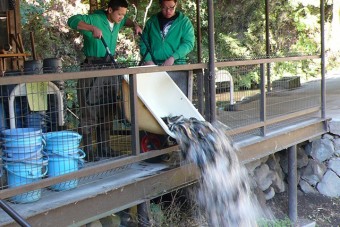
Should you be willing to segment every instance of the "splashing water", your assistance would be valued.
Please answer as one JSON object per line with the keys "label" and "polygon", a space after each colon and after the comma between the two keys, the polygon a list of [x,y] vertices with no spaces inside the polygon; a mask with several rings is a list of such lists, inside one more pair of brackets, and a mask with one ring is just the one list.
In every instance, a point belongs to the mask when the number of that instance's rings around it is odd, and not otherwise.
{"label": "splashing water", "polygon": [[199,206],[206,212],[209,225],[218,227],[225,226],[253,227],[257,225],[256,221],[264,214],[257,201],[256,197],[254,197],[250,189],[248,175],[245,167],[239,163],[236,153],[222,129],[215,127],[208,122],[203,122],[193,118],[187,119],[180,117],[172,117],[167,119],[170,130],[175,134],[177,142],[182,150],[182,154],[185,160],[192,161],[198,166],[201,173],[201,177],[197,194],[197,201]]}

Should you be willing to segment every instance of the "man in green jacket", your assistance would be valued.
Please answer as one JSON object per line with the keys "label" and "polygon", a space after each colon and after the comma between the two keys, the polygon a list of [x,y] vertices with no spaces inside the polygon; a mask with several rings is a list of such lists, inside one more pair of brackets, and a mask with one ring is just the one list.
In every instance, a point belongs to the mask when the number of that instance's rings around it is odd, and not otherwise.
{"label": "man in green jacket", "polygon": [[[78,80],[78,98],[80,110],[80,132],[83,137],[83,145],[89,161],[93,161],[102,157],[108,157],[117,155],[111,150],[110,143],[110,134],[116,109],[117,88],[120,82],[116,75],[111,77],[106,77],[82,79]],[[107,10],[96,10],[93,14],[83,15],[75,15],[69,18],[68,24],[72,29],[76,29],[83,35],[84,41],[83,51],[86,57],[83,65],[100,65],[112,63],[110,58],[107,53],[106,49],[100,38],[103,37],[109,48],[110,52],[114,55],[119,31],[124,26],[133,27],[136,34],[141,33],[142,29],[135,23],[126,16],[128,5],[127,0],[111,0],[108,4]],[[97,141],[96,142],[97,153],[93,148],[92,134],[95,128]]]}
{"label": "man in green jacket", "polygon": [[[144,65],[159,65],[168,66],[176,64],[186,64],[186,56],[193,50],[195,41],[194,29],[190,19],[181,12],[176,11],[177,4],[177,0],[159,0],[161,11],[156,14],[151,16],[146,23],[143,33],[143,38],[149,44],[145,44],[142,40],[140,43],[141,56],[145,56],[145,61]],[[187,77],[183,76],[187,72],[170,72],[168,73],[185,94],[188,94],[187,88],[188,84]],[[149,45],[152,56],[153,55],[155,61],[154,63],[151,56],[148,52],[146,45]]]}

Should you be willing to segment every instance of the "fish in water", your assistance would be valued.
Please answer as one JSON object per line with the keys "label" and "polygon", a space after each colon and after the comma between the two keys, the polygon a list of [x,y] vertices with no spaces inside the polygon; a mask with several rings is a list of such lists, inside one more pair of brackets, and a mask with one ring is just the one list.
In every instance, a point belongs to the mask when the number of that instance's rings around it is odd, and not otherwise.
{"label": "fish in water", "polygon": [[252,192],[249,183],[248,174],[245,167],[239,161],[235,151],[224,131],[216,125],[215,126],[206,121],[200,121],[194,118],[187,119],[182,116],[168,117],[166,121],[170,130],[175,134],[176,140],[181,149],[184,160],[192,162],[196,164],[200,170],[201,176],[199,180],[199,186],[196,193],[198,204],[205,213],[210,226],[217,227],[225,226],[236,227],[249,227],[257,226],[257,222],[260,217],[264,217],[264,211],[260,206],[256,198]]}

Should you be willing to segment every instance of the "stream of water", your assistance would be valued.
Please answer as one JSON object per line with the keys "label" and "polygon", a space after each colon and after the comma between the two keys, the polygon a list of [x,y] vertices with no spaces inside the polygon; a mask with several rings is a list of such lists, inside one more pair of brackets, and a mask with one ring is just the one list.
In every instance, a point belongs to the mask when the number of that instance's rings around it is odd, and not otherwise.
{"label": "stream of water", "polygon": [[185,160],[193,162],[198,166],[201,173],[198,190],[196,194],[197,203],[206,215],[209,226],[218,227],[228,226],[229,227],[252,227],[257,226],[257,222],[260,218],[265,216],[265,212],[260,206],[250,187],[248,175],[246,168],[239,162],[236,153],[229,140],[222,129],[208,122],[204,122],[193,119],[186,119],[181,116],[177,117],[168,118],[169,129],[175,133],[177,142],[181,148],[182,154]]}

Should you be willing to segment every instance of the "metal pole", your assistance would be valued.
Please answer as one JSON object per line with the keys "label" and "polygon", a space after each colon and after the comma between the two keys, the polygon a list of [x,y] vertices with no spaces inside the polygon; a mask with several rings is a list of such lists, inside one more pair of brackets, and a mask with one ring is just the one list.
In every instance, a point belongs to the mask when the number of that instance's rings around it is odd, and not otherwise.
{"label": "metal pole", "polygon": [[196,73],[197,81],[198,98],[198,111],[202,114],[200,115],[204,115],[204,94],[203,90],[204,84],[204,77],[203,70],[200,70],[202,71]]}
{"label": "metal pole", "polygon": [[148,201],[143,203],[142,203],[138,205],[137,204],[138,221],[138,227],[149,227],[150,225],[150,221],[149,217],[150,213],[150,202]]}
{"label": "metal pole", "polygon": [[[200,7],[201,2],[200,0],[196,0],[196,17],[197,25],[196,23],[197,37],[197,62],[200,63],[202,62],[202,44],[201,39],[202,41],[201,24],[201,20],[200,15],[201,5]],[[197,80],[198,100],[198,110],[203,116],[204,114],[204,96],[203,92],[204,80],[203,70],[199,71],[197,70],[196,74]]]}
{"label": "metal pole", "polygon": [[[266,120],[266,98],[265,81],[265,73],[264,64],[260,64],[260,80],[261,78],[260,85],[260,91],[261,89],[260,98],[260,120],[261,122],[265,122]],[[264,125],[265,126],[261,127],[262,136],[265,136],[266,134],[266,126]]]}
{"label": "metal pole", "polygon": [[290,220],[294,223],[296,223],[297,219],[297,162],[296,145],[295,145],[288,148],[288,199],[289,204],[288,208],[289,216]]}
{"label": "metal pole", "polygon": [[[265,0],[265,11],[266,33],[266,55],[268,59],[270,55],[270,41],[269,24],[269,0]],[[271,87],[270,70],[270,63],[267,63],[267,87],[268,91],[271,91]]]}
{"label": "metal pole", "polygon": [[209,70],[205,70],[204,75],[203,73],[204,79],[203,85],[204,87],[204,94],[205,100],[204,104],[205,108],[204,112],[205,114],[205,119],[208,121],[210,121],[210,113],[211,115],[210,107],[211,109],[210,102],[210,85],[209,74]]}
{"label": "metal pole", "polygon": [[14,210],[2,200],[0,200],[0,208],[1,208],[19,224],[20,226],[25,227],[30,227],[31,225],[24,219]]}
{"label": "metal pole", "polygon": [[201,36],[202,38],[201,29],[200,12],[201,7],[200,6],[200,0],[196,0],[196,15],[197,27],[196,25],[197,33],[197,59],[198,63],[201,63],[202,59],[202,51]]}
{"label": "metal pole", "polygon": [[215,49],[214,30],[214,11],[213,2],[212,0],[208,0],[208,25],[209,49],[209,76],[208,76],[210,92],[209,102],[210,110],[208,114],[208,121],[213,122],[216,120],[216,99],[215,78],[215,52],[214,47]]}
{"label": "metal pole", "polygon": [[324,12],[324,0],[320,0],[320,25],[321,33],[320,31],[321,37],[321,77],[322,75],[321,84],[321,116],[322,118],[326,118],[326,111],[325,113],[326,107],[326,92],[325,73],[325,38],[324,23],[325,19]]}
{"label": "metal pole", "polygon": [[136,75],[132,74],[130,75],[129,76],[129,83],[130,99],[130,103],[131,123],[131,136],[132,154],[135,155],[139,155],[140,153],[140,143],[139,136],[138,117],[137,119],[138,114],[137,101],[138,100],[137,93],[137,82]]}

